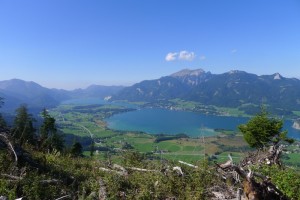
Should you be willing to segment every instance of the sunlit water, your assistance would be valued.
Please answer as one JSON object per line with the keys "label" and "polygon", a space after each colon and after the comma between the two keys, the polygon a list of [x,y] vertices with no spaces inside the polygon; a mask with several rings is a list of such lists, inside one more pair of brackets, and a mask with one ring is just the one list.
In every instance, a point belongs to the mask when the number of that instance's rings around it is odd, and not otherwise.
{"label": "sunlit water", "polygon": [[[238,125],[246,123],[250,118],[240,117],[216,116],[184,111],[175,111],[163,109],[142,109],[140,110],[118,114],[106,119],[109,128],[117,130],[130,131],[140,131],[152,134],[157,134],[161,133],[170,134],[184,133],[190,136],[194,137],[209,136],[216,135],[215,129],[237,130]],[[300,139],[300,131],[292,128],[293,121],[286,120],[284,124],[284,129],[288,131],[288,136],[296,139]]]}
{"label": "sunlit water", "polygon": [[[134,111],[118,114],[106,119],[109,128],[117,130],[130,131],[139,131],[154,134],[164,133],[165,134],[173,134],[184,133],[193,137],[210,136],[218,134],[214,129],[237,130],[238,125],[246,123],[250,118],[207,115],[199,113],[183,111],[175,111],[163,109],[141,109]],[[63,102],[63,104],[89,105],[92,104],[106,104],[122,106],[133,108],[139,108],[135,105],[124,102],[110,102],[97,98],[86,98],[84,99],[74,99]],[[288,136],[300,140],[300,131],[292,128],[293,121],[287,119],[284,123],[284,130],[288,130]]]}

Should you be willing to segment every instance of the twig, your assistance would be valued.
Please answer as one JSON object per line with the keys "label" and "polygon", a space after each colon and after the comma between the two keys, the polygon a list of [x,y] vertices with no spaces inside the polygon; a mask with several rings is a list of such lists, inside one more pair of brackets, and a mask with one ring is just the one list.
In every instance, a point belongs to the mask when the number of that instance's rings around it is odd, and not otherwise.
{"label": "twig", "polygon": [[66,195],[61,197],[60,197],[54,200],[60,200],[71,197],[71,195]]}

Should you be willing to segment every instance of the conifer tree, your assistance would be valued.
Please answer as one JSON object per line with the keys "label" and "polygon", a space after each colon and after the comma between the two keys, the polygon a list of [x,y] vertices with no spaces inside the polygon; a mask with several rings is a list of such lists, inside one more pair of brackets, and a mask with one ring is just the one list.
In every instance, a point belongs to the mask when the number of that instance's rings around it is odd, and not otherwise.
{"label": "conifer tree", "polygon": [[80,156],[81,155],[82,155],[83,148],[81,144],[78,142],[74,142],[71,148],[71,154],[76,157]]}
{"label": "conifer tree", "polygon": [[[6,123],[1,113],[0,114],[0,128],[6,127]],[[4,98],[0,97],[0,109],[2,107],[3,103],[3,99]]]}
{"label": "conifer tree", "polygon": [[16,111],[16,116],[14,120],[12,131],[13,137],[15,142],[19,143],[21,146],[26,143],[33,144],[34,144],[36,140],[35,133],[35,129],[33,125],[34,120],[35,121],[31,114],[28,113],[28,110],[26,105],[21,105]]}
{"label": "conifer tree", "polygon": [[64,146],[64,142],[62,137],[63,136],[58,133],[55,122],[57,120],[51,116],[45,108],[42,112],[43,122],[40,128],[40,144],[41,148],[50,152],[52,152],[55,148],[55,150],[62,151]]}
{"label": "conifer tree", "polygon": [[254,148],[261,149],[265,147],[278,144],[280,141],[293,142],[293,140],[287,137],[287,131],[282,131],[283,125],[283,121],[279,119],[269,117],[269,115],[265,109],[266,108],[262,108],[260,113],[259,113],[251,119],[245,124],[243,124],[238,127],[239,129],[243,134],[245,140],[249,145],[249,146]]}

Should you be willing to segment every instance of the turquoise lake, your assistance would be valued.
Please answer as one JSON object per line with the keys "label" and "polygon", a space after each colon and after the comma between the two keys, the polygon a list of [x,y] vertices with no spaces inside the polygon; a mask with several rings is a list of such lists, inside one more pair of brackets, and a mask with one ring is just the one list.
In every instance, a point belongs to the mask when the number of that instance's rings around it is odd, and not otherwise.
{"label": "turquoise lake", "polygon": [[[184,133],[193,137],[210,136],[218,134],[213,130],[216,129],[237,130],[237,126],[247,122],[250,118],[207,115],[198,113],[183,111],[175,111],[163,109],[142,109],[134,111],[118,114],[106,119],[109,128],[117,130],[128,131],[139,131],[153,134],[157,134],[161,133],[170,134]],[[86,98],[84,99],[74,99],[63,102],[62,104],[87,105],[94,104],[107,104],[123,106],[138,109],[138,106],[124,102],[109,102],[99,98]],[[292,128],[293,121],[287,119],[284,123],[284,130],[288,130],[288,136],[300,140],[300,131]]]}
{"label": "turquoise lake", "polygon": [[[142,109],[140,110],[118,114],[106,119],[109,128],[117,130],[128,131],[140,131],[152,134],[157,134],[161,133],[170,134],[184,133],[188,135],[193,137],[210,136],[218,134],[213,130],[216,129],[237,130],[237,126],[247,122],[250,118],[207,115],[198,113],[183,111],[175,111],[163,109]],[[288,136],[300,140],[300,131],[292,128],[293,122],[287,119],[284,124],[284,130],[288,130]]]}

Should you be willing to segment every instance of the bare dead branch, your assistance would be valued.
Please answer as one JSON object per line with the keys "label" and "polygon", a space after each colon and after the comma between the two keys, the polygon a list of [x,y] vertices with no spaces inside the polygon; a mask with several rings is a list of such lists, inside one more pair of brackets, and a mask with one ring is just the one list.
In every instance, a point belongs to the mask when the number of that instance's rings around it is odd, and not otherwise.
{"label": "bare dead branch", "polygon": [[43,185],[52,185],[60,183],[62,183],[62,181],[57,179],[51,179],[49,180],[41,180],[39,183]]}
{"label": "bare dead branch", "polygon": [[120,175],[125,176],[128,174],[121,171],[114,170],[106,168],[100,167],[99,170],[107,172],[112,172]]}
{"label": "bare dead branch", "polygon": [[18,162],[18,157],[16,151],[15,151],[13,146],[5,133],[1,133],[0,136],[1,139],[2,137],[2,140],[9,148],[13,154],[15,158],[15,162]]}
{"label": "bare dead branch", "polygon": [[122,171],[124,174],[128,174],[127,170],[122,166],[117,164],[113,164],[112,167],[114,169]]}
{"label": "bare dead branch", "polygon": [[13,175],[5,174],[1,174],[2,177],[8,178],[14,180],[21,180],[24,178],[22,177],[15,176]]}
{"label": "bare dead branch", "polygon": [[142,168],[132,167],[127,168],[135,171],[148,172],[158,172],[160,171],[154,170],[144,169]]}
{"label": "bare dead branch", "polygon": [[69,198],[71,198],[71,195],[67,195],[60,197],[54,200],[61,200]]}
{"label": "bare dead branch", "polygon": [[189,166],[189,167],[198,168],[198,166],[192,164],[182,161],[178,161],[179,163]]}
{"label": "bare dead branch", "polygon": [[[282,149],[274,147],[268,151],[256,153],[257,154],[250,154],[251,158],[246,158],[243,162],[244,166],[240,166],[233,164],[231,156],[226,163],[220,164],[216,163],[217,167],[221,169],[226,173],[230,173],[233,171],[240,175],[244,180],[243,185],[243,189],[246,199],[274,199],[287,200],[288,198],[271,182],[270,178],[261,174],[252,171],[250,167],[253,164],[260,164],[265,163],[266,160],[274,164],[280,163],[278,157]],[[262,181],[258,182],[256,178],[260,178]],[[248,170],[243,169],[248,166]],[[244,161],[247,160],[247,162]]]}
{"label": "bare dead branch", "polygon": [[175,166],[174,168],[173,166],[173,171],[176,171],[177,172],[179,176],[183,176],[184,174],[181,168],[182,167]]}

